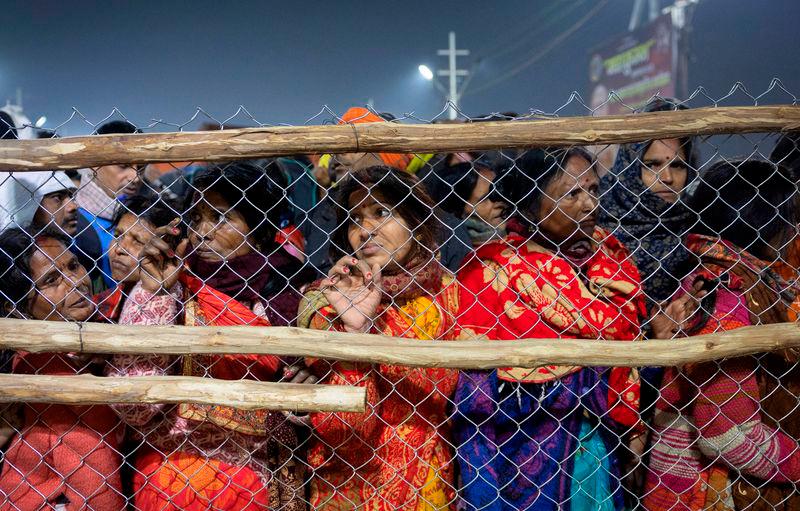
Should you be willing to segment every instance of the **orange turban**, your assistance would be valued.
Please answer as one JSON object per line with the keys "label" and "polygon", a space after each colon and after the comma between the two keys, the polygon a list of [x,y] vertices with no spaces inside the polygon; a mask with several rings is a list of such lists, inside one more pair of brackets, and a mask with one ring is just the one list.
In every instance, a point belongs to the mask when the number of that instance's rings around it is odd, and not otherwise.
{"label": "orange turban", "polygon": [[[361,107],[351,107],[342,117],[338,124],[372,123],[377,122],[386,122],[384,119],[365,108]],[[396,153],[376,153],[385,164],[405,171],[413,157],[412,155]]]}

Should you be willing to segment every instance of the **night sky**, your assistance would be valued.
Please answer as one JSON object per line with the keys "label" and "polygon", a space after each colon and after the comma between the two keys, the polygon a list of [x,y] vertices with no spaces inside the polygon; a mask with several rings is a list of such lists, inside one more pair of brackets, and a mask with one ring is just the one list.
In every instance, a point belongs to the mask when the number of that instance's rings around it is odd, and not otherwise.
{"label": "night sky", "polygon": [[[75,107],[93,124],[102,121],[116,106],[134,123],[143,127],[157,119],[176,124],[187,123],[199,106],[220,121],[232,116],[242,104],[262,123],[322,123],[330,114],[314,118],[326,105],[337,112],[372,99],[377,110],[431,119],[444,108],[442,96],[418,74],[417,65],[444,66],[446,60],[435,51],[446,46],[449,29],[457,32],[459,47],[470,49],[481,61],[461,103],[468,116],[500,111],[557,110],[576,90],[587,99],[589,50],[626,31],[633,0],[612,0],[561,45],[513,77],[480,91],[483,85],[523,63],[594,7],[595,1],[443,1],[365,2],[169,1],[152,2],[36,0],[3,3],[3,44],[0,50],[0,100],[14,99],[17,86],[22,88],[26,113],[32,120],[46,114],[51,128],[66,120]],[[704,86],[712,97],[723,97],[735,82],[742,81],[752,94],[761,94],[777,76],[790,91],[800,94],[800,67],[798,63],[800,4],[797,0],[702,0],[695,14],[689,86]],[[77,117],[58,131],[66,135],[91,132],[91,126]],[[791,96],[773,92],[761,102],[792,102]],[[724,104],[753,104],[752,100],[740,94]],[[460,61],[467,68],[477,60],[468,56]],[[253,125],[241,115],[231,123]]]}

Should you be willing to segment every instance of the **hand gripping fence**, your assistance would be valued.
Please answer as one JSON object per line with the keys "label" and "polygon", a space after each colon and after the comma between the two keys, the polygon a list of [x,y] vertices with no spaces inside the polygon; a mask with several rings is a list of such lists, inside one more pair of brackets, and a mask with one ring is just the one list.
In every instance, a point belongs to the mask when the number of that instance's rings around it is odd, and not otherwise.
{"label": "hand gripping fence", "polygon": [[303,127],[263,125],[243,110],[221,122],[200,111],[185,124],[136,126],[118,115],[91,126],[97,134],[58,138],[66,123],[50,138],[18,140],[11,126],[0,143],[0,347],[2,351],[0,509],[212,510],[601,510],[800,509],[800,390],[798,310],[800,114],[795,99],[761,107],[767,96],[747,96],[754,106],[727,106],[738,90],[714,101],[701,88],[685,101],[657,98],[623,116],[596,116],[575,97],[555,113],[503,114],[439,122],[354,108],[338,114],[326,109]]}

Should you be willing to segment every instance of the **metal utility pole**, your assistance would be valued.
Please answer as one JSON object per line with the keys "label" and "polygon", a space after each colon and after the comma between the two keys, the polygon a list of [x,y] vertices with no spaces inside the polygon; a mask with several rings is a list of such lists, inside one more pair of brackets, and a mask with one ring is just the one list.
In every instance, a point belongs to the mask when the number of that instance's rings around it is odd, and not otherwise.
{"label": "metal utility pole", "polygon": [[628,28],[629,31],[633,31],[641,25],[641,20],[645,5],[645,1],[647,1],[648,7],[649,8],[648,21],[651,22],[657,18],[659,14],[659,0],[636,0],[632,9],[632,10]]}
{"label": "metal utility pole", "polygon": [[448,49],[439,49],[437,55],[448,57],[449,62],[448,69],[441,69],[437,71],[437,75],[449,77],[449,86],[448,101],[450,102],[449,111],[449,119],[453,120],[457,118],[457,108],[461,93],[458,90],[458,76],[465,77],[469,76],[469,71],[465,69],[457,69],[457,57],[462,56],[467,56],[470,54],[469,50],[463,49],[457,49],[455,32],[451,31],[449,34],[449,45]]}
{"label": "metal utility pole", "polygon": [[673,30],[673,35],[675,42],[673,57],[674,60],[673,67],[676,71],[676,95],[680,97],[687,97],[688,93],[688,86],[689,82],[688,77],[690,54],[690,40],[692,29],[692,20],[694,11],[701,0],[675,0],[673,4],[663,9],[662,13],[671,15]]}
{"label": "metal utility pole", "polygon": [[648,21],[652,22],[659,14],[670,14],[672,22],[673,52],[673,67],[675,74],[675,89],[677,97],[686,97],[688,93],[688,71],[689,63],[691,24],[693,13],[700,0],[675,0],[672,5],[659,9],[661,0],[635,0],[631,13],[628,29],[632,31],[639,27],[645,10],[645,3],[649,8]]}

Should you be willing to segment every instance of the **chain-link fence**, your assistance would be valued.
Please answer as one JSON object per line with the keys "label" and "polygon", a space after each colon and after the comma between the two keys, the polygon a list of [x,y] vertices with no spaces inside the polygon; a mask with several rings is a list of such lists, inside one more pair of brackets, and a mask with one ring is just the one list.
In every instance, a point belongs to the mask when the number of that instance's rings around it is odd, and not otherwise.
{"label": "chain-link fence", "polygon": [[[300,128],[265,126],[242,109],[228,120],[194,117],[167,134],[163,121],[139,127],[118,115],[94,126],[95,137],[20,140],[2,124],[1,167],[0,302],[3,351],[0,509],[289,510],[800,509],[800,428],[797,333],[800,202],[797,190],[799,113],[793,96],[776,84],[756,98],[739,87],[715,101],[700,89],[684,102],[657,98],[627,117],[591,117],[577,95],[555,113],[495,114],[449,123],[354,108],[338,115],[326,109]],[[766,100],[783,106],[727,109],[730,104],[757,106]]]}

